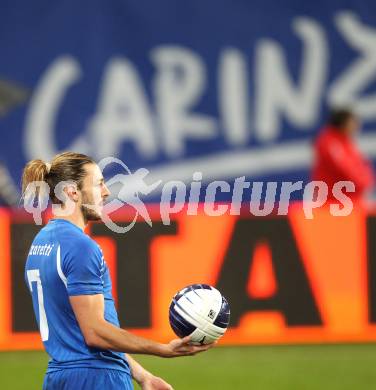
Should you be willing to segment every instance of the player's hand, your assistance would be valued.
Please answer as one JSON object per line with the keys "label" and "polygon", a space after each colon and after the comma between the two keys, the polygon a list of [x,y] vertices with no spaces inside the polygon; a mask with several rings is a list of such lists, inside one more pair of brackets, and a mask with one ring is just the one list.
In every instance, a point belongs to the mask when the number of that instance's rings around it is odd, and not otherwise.
{"label": "player's hand", "polygon": [[189,336],[181,339],[173,339],[170,343],[165,345],[166,348],[162,354],[163,357],[169,357],[190,356],[195,355],[198,353],[206,351],[214,346],[217,343],[213,343],[204,345],[199,345],[199,346],[191,344],[191,340]]}
{"label": "player's hand", "polygon": [[173,387],[166,382],[162,379],[153,375],[149,375],[140,383],[142,390],[173,390]]}

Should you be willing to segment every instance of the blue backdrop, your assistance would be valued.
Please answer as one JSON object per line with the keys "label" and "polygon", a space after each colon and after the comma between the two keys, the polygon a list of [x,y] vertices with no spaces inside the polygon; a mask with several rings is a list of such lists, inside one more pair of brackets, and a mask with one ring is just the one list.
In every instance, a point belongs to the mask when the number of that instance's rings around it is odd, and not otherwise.
{"label": "blue backdrop", "polygon": [[307,179],[312,158],[309,144],[323,123],[328,105],[351,105],[357,109],[363,121],[363,130],[359,140],[362,150],[372,159],[376,158],[376,83],[376,4],[373,0],[292,1],[253,0],[159,1],[129,0],[53,1],[47,0],[21,1],[0,1],[0,157],[18,183],[25,161],[38,157],[49,160],[56,152],[68,149],[85,152],[99,160],[107,155],[119,157],[132,169],[147,167],[154,178],[192,180],[192,172],[203,171],[203,181],[245,176],[250,180]]}

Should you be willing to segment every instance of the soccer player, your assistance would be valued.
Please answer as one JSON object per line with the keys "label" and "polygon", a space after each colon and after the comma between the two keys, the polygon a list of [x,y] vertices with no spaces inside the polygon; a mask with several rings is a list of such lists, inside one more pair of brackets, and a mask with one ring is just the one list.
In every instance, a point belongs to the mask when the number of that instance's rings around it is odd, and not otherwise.
{"label": "soccer player", "polygon": [[120,328],[112,294],[110,275],[100,247],[83,231],[88,221],[100,220],[104,201],[109,194],[100,169],[92,159],[85,155],[69,152],[56,155],[50,165],[40,160],[32,160],[26,165],[23,175],[23,192],[26,198],[30,195],[27,189],[29,184],[38,182],[49,186],[49,196],[53,206],[54,217],[36,236],[29,251],[25,271],[25,279],[32,296],[33,306],[44,346],[50,357],[43,387],[44,390],[112,390],[133,389],[131,377],[145,390],[162,390],[173,389],[166,382],[147,371],[130,356],[124,353],[136,353],[153,355],[163,357],[174,357],[192,355],[206,350],[213,345],[196,346],[190,345],[189,337],[173,340],[167,344],[158,343],[135,335]]}

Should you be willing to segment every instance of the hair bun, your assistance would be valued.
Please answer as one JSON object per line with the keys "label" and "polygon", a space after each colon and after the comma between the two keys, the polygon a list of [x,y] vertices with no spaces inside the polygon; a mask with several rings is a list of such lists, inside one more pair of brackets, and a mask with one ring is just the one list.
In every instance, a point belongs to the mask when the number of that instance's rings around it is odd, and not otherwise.
{"label": "hair bun", "polygon": [[45,181],[45,178],[48,173],[49,169],[47,163],[40,159],[35,159],[28,162],[25,167],[23,172],[22,183],[22,192],[24,193],[28,185],[33,182],[40,181]]}

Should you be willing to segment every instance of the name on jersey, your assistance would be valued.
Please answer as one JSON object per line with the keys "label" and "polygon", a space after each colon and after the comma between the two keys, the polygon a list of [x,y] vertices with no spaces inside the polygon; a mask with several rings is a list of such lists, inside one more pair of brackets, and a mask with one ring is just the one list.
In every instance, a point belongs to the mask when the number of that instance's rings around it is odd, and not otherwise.
{"label": "name on jersey", "polygon": [[44,255],[49,256],[54,246],[54,244],[50,245],[51,244],[47,244],[43,245],[32,245],[29,252],[29,255]]}

